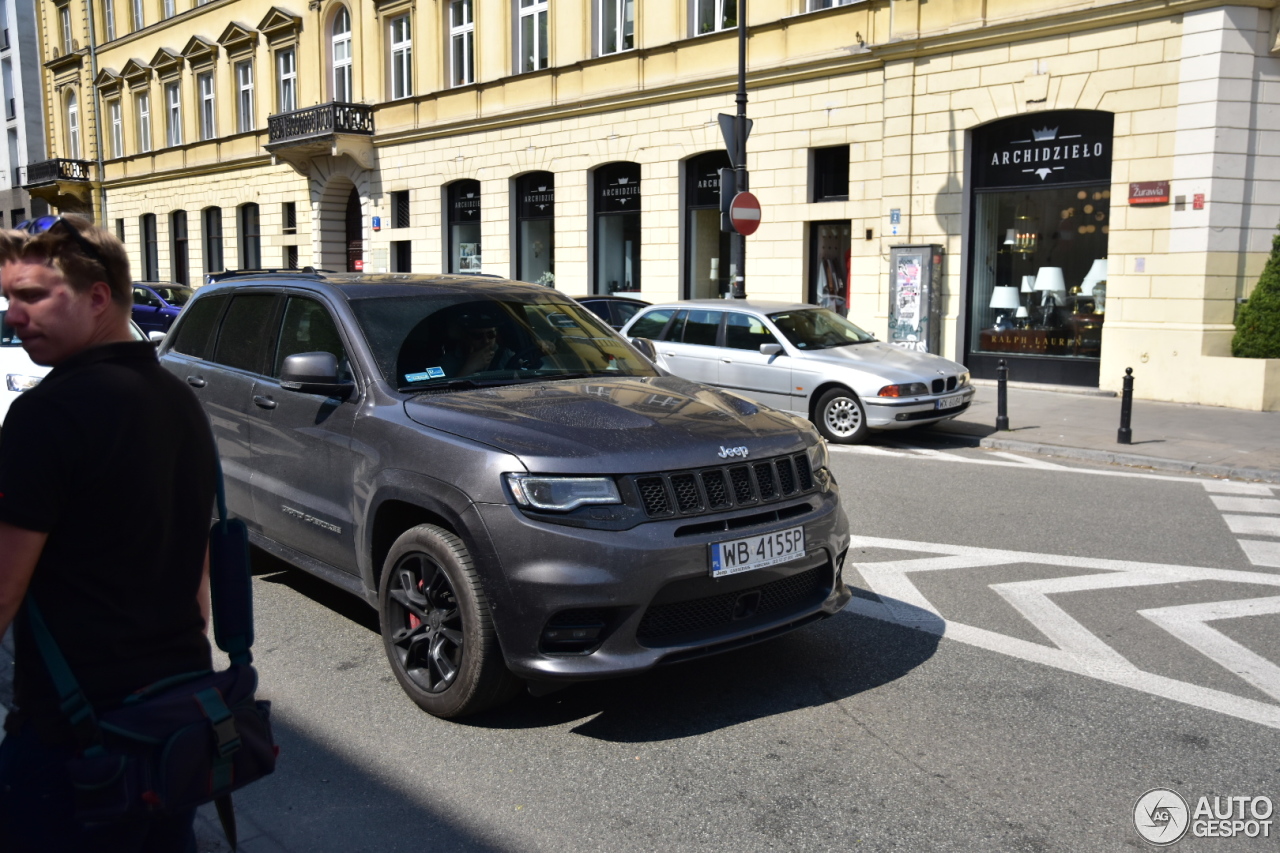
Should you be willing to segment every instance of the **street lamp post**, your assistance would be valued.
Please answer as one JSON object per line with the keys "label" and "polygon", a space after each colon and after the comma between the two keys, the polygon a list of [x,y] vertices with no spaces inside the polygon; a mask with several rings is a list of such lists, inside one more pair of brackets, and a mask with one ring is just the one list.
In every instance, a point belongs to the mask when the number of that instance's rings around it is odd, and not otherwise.
{"label": "street lamp post", "polygon": [[[748,191],[749,187],[749,178],[746,166],[746,141],[748,133],[746,110],[747,105],[746,76],[747,37],[746,24],[746,0],[738,0],[737,34],[738,38],[738,76],[736,98],[736,113],[734,119],[734,142],[737,150],[731,153],[735,174],[735,193]],[[745,273],[745,236],[735,229],[731,234],[730,251],[731,292],[734,298],[741,299],[746,298]]]}

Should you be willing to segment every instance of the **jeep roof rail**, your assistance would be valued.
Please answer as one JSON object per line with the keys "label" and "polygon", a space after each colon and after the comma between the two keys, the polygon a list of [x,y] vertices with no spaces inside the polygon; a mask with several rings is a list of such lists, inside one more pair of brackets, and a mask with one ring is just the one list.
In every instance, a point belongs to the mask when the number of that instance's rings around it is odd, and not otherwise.
{"label": "jeep roof rail", "polygon": [[231,278],[243,276],[270,274],[316,275],[333,273],[333,270],[308,266],[295,269],[265,268],[226,270],[205,274],[205,283],[209,284]]}

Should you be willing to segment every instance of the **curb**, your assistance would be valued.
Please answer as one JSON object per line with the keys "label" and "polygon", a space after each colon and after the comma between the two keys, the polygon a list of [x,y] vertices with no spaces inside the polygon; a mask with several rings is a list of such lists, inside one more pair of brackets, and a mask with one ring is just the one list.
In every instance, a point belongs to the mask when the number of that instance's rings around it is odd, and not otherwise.
{"label": "curb", "polygon": [[1260,481],[1280,484],[1280,471],[1223,465],[1206,464],[1119,452],[1060,446],[989,437],[978,440],[977,446],[990,449],[1010,450],[1135,467],[1143,467],[1180,473],[1192,473],[1220,477]]}

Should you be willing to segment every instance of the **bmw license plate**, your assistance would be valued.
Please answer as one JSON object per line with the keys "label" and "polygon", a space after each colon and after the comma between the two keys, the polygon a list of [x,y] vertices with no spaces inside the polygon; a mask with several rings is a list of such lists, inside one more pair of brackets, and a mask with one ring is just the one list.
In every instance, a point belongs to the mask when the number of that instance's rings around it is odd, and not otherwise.
{"label": "bmw license plate", "polygon": [[964,402],[965,398],[965,394],[960,394],[938,399],[935,406],[939,410],[949,409],[961,406]]}
{"label": "bmw license plate", "polygon": [[711,577],[722,577],[790,561],[805,556],[805,538],[803,525],[762,535],[711,544]]}

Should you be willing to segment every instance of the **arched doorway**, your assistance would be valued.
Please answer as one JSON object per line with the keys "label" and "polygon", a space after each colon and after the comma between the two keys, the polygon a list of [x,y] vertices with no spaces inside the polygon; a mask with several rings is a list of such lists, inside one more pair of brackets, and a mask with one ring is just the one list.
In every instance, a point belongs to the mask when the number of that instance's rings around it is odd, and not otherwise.
{"label": "arched doorway", "polygon": [[350,272],[362,272],[364,267],[363,256],[363,237],[360,195],[353,185],[347,199],[345,217],[345,237],[347,249],[347,257],[346,270]]}

